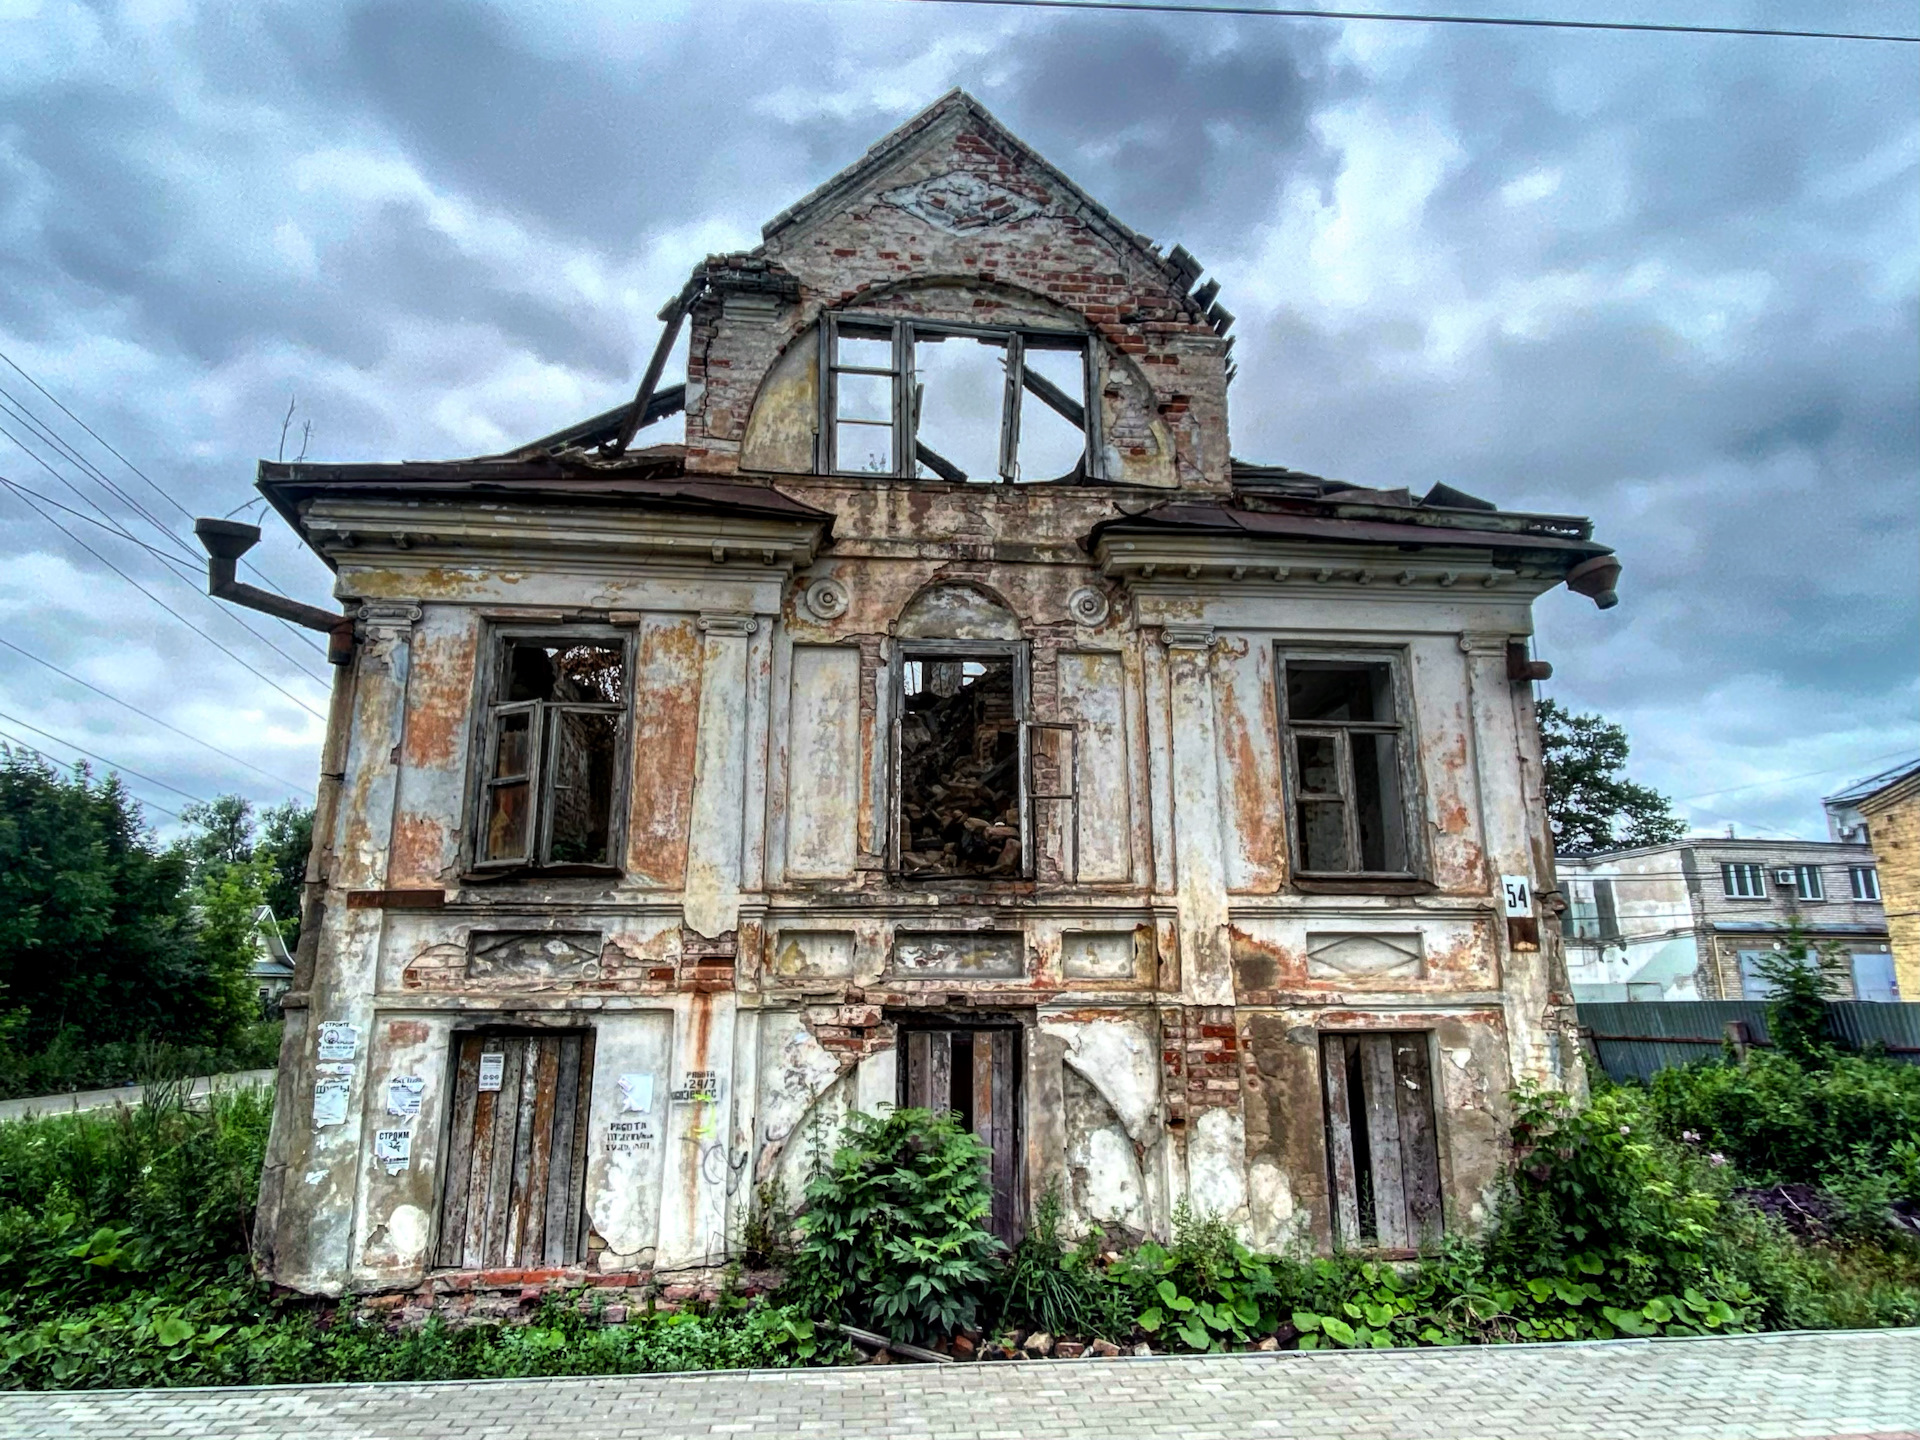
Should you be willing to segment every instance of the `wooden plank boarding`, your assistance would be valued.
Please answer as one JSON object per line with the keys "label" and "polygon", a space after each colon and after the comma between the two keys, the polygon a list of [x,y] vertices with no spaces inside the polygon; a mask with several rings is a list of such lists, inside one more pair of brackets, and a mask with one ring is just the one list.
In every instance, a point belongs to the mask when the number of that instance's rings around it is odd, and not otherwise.
{"label": "wooden plank boarding", "polygon": [[498,1041],[503,1055],[502,1080],[494,1108],[490,1164],[486,1180],[484,1219],[481,1250],[481,1265],[504,1264],[510,1221],[511,1184],[515,1166],[519,1123],[521,1079],[525,1066],[527,1044],[524,1037],[510,1037]]}
{"label": "wooden plank boarding", "polygon": [[[488,1197],[493,1167],[493,1153],[497,1128],[496,1117],[501,1097],[499,1090],[478,1091],[475,1107],[471,1165],[467,1177],[469,1190],[466,1204],[467,1216],[460,1264],[467,1269],[481,1267],[486,1250]],[[497,1040],[475,1036],[474,1040],[476,1063],[476,1087],[481,1063],[488,1054],[503,1054]]]}
{"label": "wooden plank boarding", "polygon": [[572,1133],[572,1162],[569,1176],[565,1236],[565,1253],[570,1264],[586,1260],[586,1211],[585,1206],[589,1127],[595,1048],[595,1032],[588,1030],[579,1035],[579,1069],[574,1094],[574,1119]]}
{"label": "wooden plank boarding", "polygon": [[1019,1171],[1019,1137],[1015,1109],[1014,1032],[1006,1028],[974,1033],[975,1050],[989,1049],[991,1054],[993,1142],[990,1163],[992,1190],[991,1231],[1010,1246],[1017,1239],[1016,1182]]}
{"label": "wooden plank boarding", "polygon": [[927,1079],[931,1038],[927,1031],[908,1031],[906,1038],[906,1108],[931,1108]]}
{"label": "wooden plank boarding", "polygon": [[479,1043],[478,1035],[460,1036],[453,1069],[453,1109],[447,1159],[443,1169],[443,1198],[436,1261],[441,1267],[457,1267],[463,1263],[472,1169]]}
{"label": "wooden plank boarding", "polygon": [[1348,1095],[1347,1066],[1351,1037],[1339,1034],[1322,1035],[1321,1056],[1327,1108],[1327,1138],[1331,1188],[1331,1207],[1335,1225],[1335,1243],[1340,1246],[1356,1246],[1362,1243],[1358,1205],[1358,1189],[1352,1140],[1351,1105],[1356,1098]]}
{"label": "wooden plank boarding", "polygon": [[532,1055],[538,1058],[528,1066],[529,1086],[533,1093],[528,1160],[524,1173],[516,1176],[515,1221],[519,1228],[518,1243],[509,1247],[515,1265],[537,1266],[543,1263],[548,1189],[555,1136],[555,1114],[560,1053],[563,1036],[547,1035],[530,1042]]}
{"label": "wooden plank boarding", "polygon": [[1439,1245],[1444,1229],[1444,1221],[1428,1038],[1425,1033],[1416,1032],[1394,1035],[1393,1041],[1402,1169],[1411,1242],[1424,1249]]}
{"label": "wooden plank boarding", "polygon": [[543,1188],[533,1193],[542,1212],[542,1242],[537,1263],[548,1266],[571,1263],[572,1257],[568,1237],[568,1203],[572,1170],[575,1117],[578,1113],[578,1094],[581,1052],[580,1036],[568,1034],[557,1037],[549,1159]]}
{"label": "wooden plank boarding", "polygon": [[1403,1178],[1392,1035],[1370,1033],[1359,1040],[1363,1089],[1365,1097],[1377,1244],[1385,1248],[1404,1249],[1413,1247],[1408,1221]]}
{"label": "wooden plank boarding", "polygon": [[928,1094],[927,1108],[940,1115],[952,1109],[952,1033],[948,1031],[928,1031],[928,1057],[926,1082]]}

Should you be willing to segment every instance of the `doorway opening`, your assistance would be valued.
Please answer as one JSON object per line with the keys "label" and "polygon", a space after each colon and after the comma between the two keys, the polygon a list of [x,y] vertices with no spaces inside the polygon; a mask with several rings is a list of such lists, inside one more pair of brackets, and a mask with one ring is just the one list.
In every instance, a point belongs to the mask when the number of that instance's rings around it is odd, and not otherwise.
{"label": "doorway opening", "polygon": [[972,1025],[937,1022],[903,1030],[904,1063],[899,1068],[899,1095],[902,1106],[956,1113],[962,1125],[980,1138],[989,1152],[987,1164],[992,1204],[985,1228],[1011,1247],[1025,1228],[1018,1200],[1023,1167],[1021,1124],[1021,1032],[1016,1024]]}

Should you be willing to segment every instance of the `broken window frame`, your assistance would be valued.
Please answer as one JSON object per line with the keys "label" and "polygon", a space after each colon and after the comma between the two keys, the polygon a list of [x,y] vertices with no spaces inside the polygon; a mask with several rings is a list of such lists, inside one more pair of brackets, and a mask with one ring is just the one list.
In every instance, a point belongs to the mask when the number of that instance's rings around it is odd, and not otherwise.
{"label": "broken window frame", "polygon": [[[917,479],[921,463],[949,483],[1035,483],[1018,475],[1021,404],[1028,392],[1080,428],[1084,440],[1077,471],[1083,483],[1103,480],[1100,447],[1095,432],[1099,415],[1096,349],[1091,332],[1028,326],[985,326],[828,312],[820,323],[820,405],[817,466],[822,474],[851,475],[889,474],[892,478]],[[1005,345],[1005,380],[1000,421],[999,474],[994,477],[971,477],[921,443],[918,433],[920,398],[914,372],[914,346],[919,337],[966,338]],[[841,467],[838,428],[842,423],[880,426],[883,422],[843,419],[840,415],[840,375],[886,376],[892,385],[891,434],[892,467],[885,473]],[[1064,393],[1040,372],[1026,368],[1024,354],[1029,344],[1038,349],[1081,351],[1083,382],[1079,399]],[[840,337],[878,339],[884,334],[892,337],[891,366],[887,369],[841,363]],[[1041,480],[1074,479],[1075,470],[1064,476],[1037,477]]]}
{"label": "broken window frame", "polygon": [[[635,652],[632,631],[608,626],[540,627],[497,627],[486,637],[482,653],[487,655],[471,786],[473,823],[468,827],[469,873],[490,875],[535,870],[563,873],[618,874],[623,872],[630,779]],[[609,715],[615,717],[615,759],[609,808],[606,861],[552,860],[553,796],[549,750],[563,714]],[[619,702],[509,700],[512,653],[517,644],[588,644],[621,650],[624,692]],[[488,858],[487,834],[495,791],[522,782],[529,788],[529,813],[523,852],[517,856]],[[528,768],[522,773],[505,777],[492,774],[504,718],[529,713]]]}
{"label": "broken window frame", "polygon": [[[1037,795],[1032,781],[1033,731],[1076,731],[1076,726],[1032,719],[1030,681],[1030,643],[1023,640],[987,641],[942,639],[898,640],[891,657],[887,860],[888,872],[895,880],[958,881],[984,885],[1035,877],[1034,805],[1074,798],[1071,767],[1077,764],[1077,743],[1073,747],[1065,793]],[[906,707],[906,667],[911,661],[933,659],[957,661],[1010,658],[1012,666],[1013,705],[1018,737],[1017,780],[1020,816],[1021,863],[1016,873],[998,876],[945,872],[906,872],[902,859],[903,835],[906,830],[902,730]]]}
{"label": "broken window frame", "polygon": [[[1423,806],[1417,761],[1417,746],[1406,657],[1403,649],[1317,648],[1282,644],[1276,646],[1274,678],[1281,744],[1286,830],[1290,846],[1289,873],[1307,881],[1411,882],[1423,879],[1427,871],[1424,830],[1419,822]],[[1394,870],[1365,870],[1352,761],[1352,735],[1380,734],[1393,736],[1406,868]],[[1289,711],[1287,667],[1322,664],[1386,666],[1393,719],[1378,721],[1293,721]],[[1346,852],[1352,864],[1348,869],[1315,870],[1305,867],[1306,847],[1299,814],[1303,802],[1342,805]],[[1336,745],[1339,792],[1310,792],[1302,789],[1296,741],[1302,738],[1332,738]]]}

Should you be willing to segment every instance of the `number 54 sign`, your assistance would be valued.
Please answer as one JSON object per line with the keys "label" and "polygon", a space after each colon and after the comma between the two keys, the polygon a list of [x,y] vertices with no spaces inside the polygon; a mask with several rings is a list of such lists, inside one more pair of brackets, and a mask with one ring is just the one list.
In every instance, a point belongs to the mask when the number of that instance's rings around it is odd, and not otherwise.
{"label": "number 54 sign", "polygon": [[1534,899],[1529,877],[1522,875],[1504,875],[1500,877],[1505,916],[1511,918],[1531,918],[1534,913]]}

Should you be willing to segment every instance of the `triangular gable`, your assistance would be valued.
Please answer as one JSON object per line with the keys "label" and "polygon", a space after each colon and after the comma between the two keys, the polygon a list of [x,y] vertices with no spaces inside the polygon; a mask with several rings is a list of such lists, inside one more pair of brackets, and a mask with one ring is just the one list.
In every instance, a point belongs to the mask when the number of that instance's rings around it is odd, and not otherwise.
{"label": "triangular gable", "polygon": [[1010,154],[1023,166],[1038,172],[1049,187],[1065,194],[1088,220],[1111,240],[1129,247],[1144,261],[1161,271],[1174,292],[1185,295],[1202,269],[1180,246],[1165,256],[1146,238],[1123,223],[1074,181],[1018,137],[969,94],[957,87],[874,144],[865,155],[769,221],[763,228],[763,240],[771,240],[824,214],[837,212],[887,170],[901,165],[935,144],[950,119],[974,120],[994,146]]}

